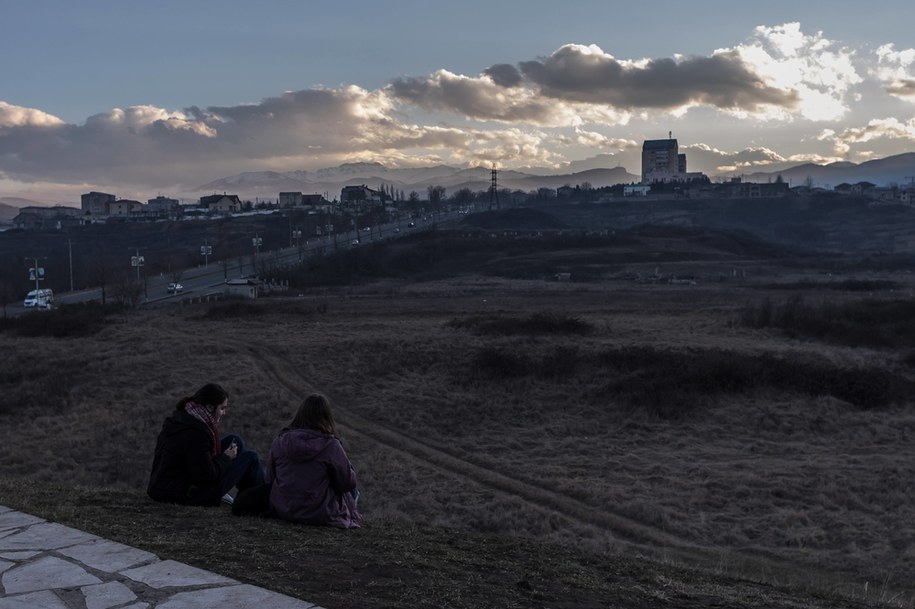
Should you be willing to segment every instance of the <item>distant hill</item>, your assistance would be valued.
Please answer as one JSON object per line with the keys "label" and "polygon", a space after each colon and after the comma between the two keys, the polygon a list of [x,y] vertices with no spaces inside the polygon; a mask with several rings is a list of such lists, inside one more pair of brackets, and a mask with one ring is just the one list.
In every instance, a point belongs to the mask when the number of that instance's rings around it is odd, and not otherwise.
{"label": "distant hill", "polygon": [[[371,188],[392,187],[407,194],[414,190],[423,198],[429,186],[443,186],[449,195],[464,187],[476,192],[489,190],[491,182],[491,169],[486,167],[465,168],[442,165],[406,168],[389,168],[380,163],[349,163],[338,166],[311,171],[278,172],[270,171],[248,172],[222,178],[203,185],[190,194],[199,195],[226,192],[248,199],[274,199],[283,191],[323,194],[332,200],[337,197],[344,186],[365,184]],[[794,187],[810,181],[816,186],[831,188],[841,183],[871,182],[879,186],[915,182],[915,153],[905,153],[862,163],[841,162],[823,165],[807,163],[777,171],[746,174],[742,176],[745,181],[762,183],[775,181],[779,175]],[[604,162],[609,163],[613,160],[608,157],[573,163],[562,173],[551,173],[545,168],[526,168],[522,170],[499,170],[497,177],[499,187],[528,192],[540,188],[556,188],[566,185],[575,186],[587,183],[596,188],[638,182],[641,177],[620,166],[610,167],[594,166]],[[731,176],[709,175],[713,179]]]}
{"label": "distant hill", "polygon": [[0,197],[0,222],[5,223],[9,223],[20,213],[20,209],[24,207],[35,206],[46,206],[45,204],[27,199],[16,197]]}
{"label": "distant hill", "polygon": [[816,186],[832,188],[841,183],[855,183],[863,181],[870,182],[879,186],[899,185],[908,184],[915,180],[915,153],[906,153],[869,161],[859,164],[848,162],[840,162],[823,165],[808,163],[775,172],[757,172],[744,176],[744,181],[755,182],[772,182],[779,176],[793,186],[803,185],[809,180]]}
{"label": "distant hill", "polygon": [[[388,168],[379,163],[354,163],[313,171],[275,172],[270,171],[248,172],[226,177],[200,186],[195,192],[202,194],[225,192],[238,195],[244,198],[272,198],[285,191],[324,194],[331,199],[336,198],[344,186],[364,184],[378,190],[384,185],[408,194],[414,190],[424,197],[428,186],[444,186],[449,194],[466,187],[476,192],[489,190],[491,182],[491,169],[483,167],[471,168],[459,168],[442,165],[412,168]],[[512,170],[500,170],[497,176],[499,188],[529,191],[542,187],[556,188],[567,184],[573,186],[588,182],[595,188],[640,180],[638,176],[629,173],[622,167],[589,169],[585,171],[555,175],[538,175]]]}

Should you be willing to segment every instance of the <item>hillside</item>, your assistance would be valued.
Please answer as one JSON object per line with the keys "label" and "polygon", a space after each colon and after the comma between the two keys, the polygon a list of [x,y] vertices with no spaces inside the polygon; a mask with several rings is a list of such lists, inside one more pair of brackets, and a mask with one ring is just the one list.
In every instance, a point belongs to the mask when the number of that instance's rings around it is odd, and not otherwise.
{"label": "hillside", "polygon": [[[323,282],[317,265],[283,297],[110,312],[85,307],[32,315],[0,324],[0,348],[11,357],[0,378],[1,503],[330,607],[775,607],[901,607],[915,592],[907,579],[892,574],[911,572],[914,508],[905,486],[915,473],[907,396],[913,391],[910,280],[850,264],[843,273],[822,274],[823,255],[772,243],[742,231],[683,226],[643,226],[591,234],[517,235],[507,226],[555,220],[539,213],[502,214],[502,230],[464,226],[437,236],[421,235],[326,262],[352,271],[351,282]],[[174,401],[208,380],[223,383],[230,391],[230,413],[220,428],[239,434],[262,455],[303,396],[316,389],[331,396],[345,445],[359,472],[365,527],[347,532],[230,517],[226,511],[151,504],[143,495],[155,435]],[[553,282],[550,271],[581,268],[583,278]],[[54,338],[62,327],[85,335]],[[66,450],[47,437],[65,434]]]}

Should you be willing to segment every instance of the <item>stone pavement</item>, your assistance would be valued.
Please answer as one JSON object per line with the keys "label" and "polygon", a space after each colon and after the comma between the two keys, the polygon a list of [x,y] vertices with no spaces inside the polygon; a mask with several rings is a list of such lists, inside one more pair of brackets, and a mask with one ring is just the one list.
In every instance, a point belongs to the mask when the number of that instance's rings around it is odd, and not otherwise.
{"label": "stone pavement", "polygon": [[161,560],[153,554],[0,506],[0,609],[321,609],[316,605],[250,585],[171,560]]}

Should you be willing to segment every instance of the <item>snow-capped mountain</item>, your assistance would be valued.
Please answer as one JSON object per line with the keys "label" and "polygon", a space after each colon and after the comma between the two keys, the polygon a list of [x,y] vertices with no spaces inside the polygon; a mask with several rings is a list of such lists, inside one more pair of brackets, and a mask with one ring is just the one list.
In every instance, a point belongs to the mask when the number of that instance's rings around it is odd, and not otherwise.
{"label": "snow-capped mountain", "polygon": [[[196,189],[199,194],[226,192],[249,198],[272,198],[285,191],[324,194],[333,200],[344,186],[363,184],[372,188],[391,187],[406,194],[415,191],[424,197],[428,186],[442,186],[452,193],[465,187],[477,192],[489,190],[491,182],[491,169],[483,167],[461,168],[443,165],[409,168],[389,168],[379,163],[353,163],[314,171],[273,172],[269,171],[243,173],[213,181]],[[574,186],[589,182],[594,188],[637,181],[639,177],[629,173],[622,167],[589,169],[581,172],[556,175],[539,175],[513,170],[500,170],[497,175],[498,188],[518,189],[526,191],[542,187],[555,188],[565,185]]]}

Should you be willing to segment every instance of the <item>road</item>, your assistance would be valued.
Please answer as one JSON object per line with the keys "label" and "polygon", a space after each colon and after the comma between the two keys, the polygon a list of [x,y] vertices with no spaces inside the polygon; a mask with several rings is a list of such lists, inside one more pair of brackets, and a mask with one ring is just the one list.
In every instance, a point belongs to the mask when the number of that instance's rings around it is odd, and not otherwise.
{"label": "road", "polygon": [[[360,247],[375,242],[395,239],[436,224],[451,224],[461,217],[460,212],[452,211],[416,219],[414,227],[409,227],[406,222],[393,222],[374,227],[370,230],[351,231],[339,234],[335,245],[333,237],[326,236],[301,241],[299,245],[275,250],[265,250],[251,255],[229,260],[227,266],[220,261],[185,269],[179,274],[173,273],[145,277],[142,304],[159,303],[172,300],[177,302],[190,295],[197,296],[223,292],[226,280],[243,276],[245,269],[256,269],[266,261],[269,265],[282,266],[296,263],[303,259],[317,254]],[[55,305],[68,304],[102,300],[102,288],[89,288],[70,292],[59,292],[55,294]],[[10,317],[37,310],[24,307],[21,300],[7,305],[6,312]],[[183,290],[176,294],[168,293],[167,286],[173,282],[175,276],[179,276]]]}

